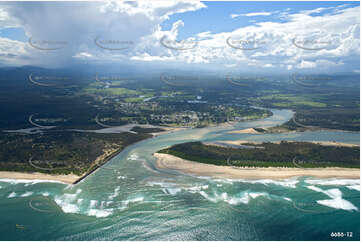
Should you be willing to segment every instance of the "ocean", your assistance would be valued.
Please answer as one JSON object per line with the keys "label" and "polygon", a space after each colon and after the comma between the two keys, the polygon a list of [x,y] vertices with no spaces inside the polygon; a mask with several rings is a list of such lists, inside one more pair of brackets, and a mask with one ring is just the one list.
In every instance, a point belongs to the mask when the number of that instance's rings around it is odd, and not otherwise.
{"label": "ocean", "polygon": [[198,140],[205,141],[236,140],[267,141],[289,140],[310,141],[335,141],[359,144],[360,132],[325,131],[279,134],[228,134],[232,130],[253,127],[271,127],[289,120],[293,114],[291,110],[270,110],[275,114],[267,119],[239,123],[232,126],[212,127],[197,129],[190,129],[162,135],[131,145],[98,170],[77,185],[69,185],[56,182],[0,179],[0,240],[263,240],[360,240],[360,181],[353,179],[321,179],[309,177],[297,177],[281,180],[260,179],[256,180],[242,180],[214,179],[207,177],[198,177],[170,170],[160,170],[155,167],[153,153],[172,144]]}

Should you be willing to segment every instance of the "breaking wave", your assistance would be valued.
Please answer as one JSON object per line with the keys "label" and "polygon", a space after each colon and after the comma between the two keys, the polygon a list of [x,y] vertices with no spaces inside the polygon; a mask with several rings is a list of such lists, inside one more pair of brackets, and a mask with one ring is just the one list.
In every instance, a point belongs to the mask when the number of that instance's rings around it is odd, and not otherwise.
{"label": "breaking wave", "polygon": [[321,205],[327,206],[332,208],[346,210],[350,210],[348,211],[354,210],[358,211],[358,208],[356,207],[350,202],[342,198],[342,192],[338,189],[337,188],[325,190],[322,189],[314,186],[307,186],[308,189],[325,194],[326,195],[332,199],[320,200],[316,202]]}

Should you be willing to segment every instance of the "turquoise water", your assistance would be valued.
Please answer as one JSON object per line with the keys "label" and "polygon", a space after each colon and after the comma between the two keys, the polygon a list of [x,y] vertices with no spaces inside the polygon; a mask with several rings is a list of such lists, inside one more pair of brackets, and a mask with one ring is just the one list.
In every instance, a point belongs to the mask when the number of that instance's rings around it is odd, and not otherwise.
{"label": "turquoise water", "polygon": [[80,183],[74,186],[40,181],[0,180],[0,240],[7,240],[330,240],[338,239],[331,237],[331,232],[343,232],[344,236],[339,240],[360,240],[360,186],[359,180],[345,179],[318,179],[310,177],[301,177],[282,180],[240,180],[212,179],[205,177],[196,177],[169,170],[159,170],[154,167],[155,160],[151,153],[170,145],[193,140],[213,141],[232,140],[275,141],[280,140],[335,141],[359,144],[359,132],[337,132],[323,131],[299,133],[258,135],[244,134],[229,134],[228,131],[241,128],[274,126],[292,118],[292,112],[287,110],[273,110],[274,116],[263,120],[239,123],[232,127],[218,127],[186,130],[159,136],[130,146],[96,172]]}

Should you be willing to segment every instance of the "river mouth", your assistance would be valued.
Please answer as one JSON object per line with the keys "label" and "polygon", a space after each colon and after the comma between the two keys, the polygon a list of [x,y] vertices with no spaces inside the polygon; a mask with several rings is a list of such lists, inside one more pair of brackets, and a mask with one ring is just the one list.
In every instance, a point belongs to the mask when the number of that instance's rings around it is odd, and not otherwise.
{"label": "river mouth", "polygon": [[[37,239],[72,240],[213,240],[290,240],[313,240],[320,237],[337,226],[348,231],[354,230],[354,235],[359,229],[358,219],[360,206],[359,201],[359,180],[349,179],[317,179],[309,177],[297,177],[279,180],[264,179],[246,180],[215,179],[207,177],[198,177],[170,170],[156,169],[153,153],[161,149],[174,144],[192,141],[214,142],[224,140],[274,141],[282,140],[325,141],[332,140],[349,143],[359,143],[359,133],[354,132],[320,131],[297,133],[271,134],[230,134],[231,130],[255,127],[271,127],[287,121],[294,115],[291,110],[270,110],[275,114],[265,119],[239,123],[229,126],[223,126],[184,130],[157,136],[129,146],[106,164],[77,185],[69,185],[42,183],[18,183],[0,182],[0,212],[10,220],[14,212],[10,205],[16,201],[17,208],[24,212],[24,218],[15,223],[36,228],[29,233],[37,232]],[[48,220],[53,229],[51,235],[36,229],[41,226],[44,219]],[[285,234],[271,232],[284,227],[287,220],[289,231]],[[308,230],[308,234],[299,235],[297,226]],[[323,226],[311,231],[307,226],[313,227],[322,222]],[[325,223],[330,218],[335,224]],[[340,217],[350,222],[341,221],[337,222]],[[15,233],[13,239],[19,238]],[[36,220],[29,219],[35,216]]]}

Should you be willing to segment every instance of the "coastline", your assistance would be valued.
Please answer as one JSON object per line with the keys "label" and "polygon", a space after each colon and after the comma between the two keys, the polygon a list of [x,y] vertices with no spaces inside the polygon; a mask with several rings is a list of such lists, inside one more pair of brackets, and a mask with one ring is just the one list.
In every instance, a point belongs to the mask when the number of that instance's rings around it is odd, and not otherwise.
{"label": "coastline", "polygon": [[352,168],[299,168],[285,168],[281,167],[263,168],[255,168],[251,167],[247,168],[236,168],[229,166],[219,166],[195,162],[182,159],[168,154],[154,153],[153,156],[157,159],[156,163],[156,167],[160,169],[170,169],[198,176],[232,179],[284,179],[301,176],[310,176],[320,178],[337,178],[360,179],[360,169]]}
{"label": "coastline", "polygon": [[[166,154],[155,153],[153,154],[157,159],[156,167],[163,169],[172,169],[200,176],[209,176],[221,178],[238,179],[259,179],[263,178],[276,179],[283,179],[296,176],[312,176],[322,178],[328,178],[332,177],[339,178],[360,178],[360,170],[349,168],[308,168],[306,169],[298,168],[235,168],[228,166],[218,166],[190,161]],[[109,154],[104,153],[98,158],[103,157],[101,160],[89,167],[89,170],[80,176],[73,174],[66,175],[62,174],[55,174],[53,175],[37,172],[28,173],[24,172],[0,171],[0,179],[18,179],[31,180],[54,181],[69,184],[76,184],[95,172],[115,156],[121,152],[127,147],[123,147]],[[163,127],[164,131],[151,133],[152,137],[146,138],[148,139],[167,134],[187,129],[186,127]],[[311,143],[334,146],[359,147],[360,145],[339,142],[319,141],[310,141]],[[257,144],[261,144],[262,142],[249,141],[245,140],[236,140],[234,141],[221,141],[222,143],[234,145],[241,145],[246,143]],[[246,129],[233,131],[235,133],[246,133],[261,134],[253,128]],[[222,123],[215,126],[223,127],[227,127],[231,125],[230,123]],[[209,142],[208,145],[220,146],[221,145]],[[163,156],[163,155],[168,156],[165,160]],[[281,143],[279,141],[271,143]],[[327,170],[327,174],[321,174],[325,172]],[[289,142],[298,142],[296,141],[286,141]],[[143,141],[142,140],[135,143]]]}
{"label": "coastline", "polygon": [[[317,145],[328,146],[347,147],[360,147],[360,145],[348,143],[339,142],[327,141],[307,141],[308,143],[319,144]],[[219,142],[232,145],[236,145],[251,144],[258,145],[264,143],[264,142],[251,141],[243,140],[237,140],[231,141],[227,140],[225,141],[217,141]],[[218,144],[211,142],[207,142],[207,146],[208,145],[220,146]],[[282,142],[280,141],[273,141],[268,143],[280,144]],[[286,141],[290,143],[299,142],[303,142],[301,141]]]}
{"label": "coastline", "polygon": [[[40,180],[45,182],[49,181],[49,182],[53,181],[68,184],[76,184],[83,180],[87,177],[95,172],[104,165],[110,160],[124,150],[127,147],[123,147],[114,151],[109,154],[106,152],[101,155],[94,161],[95,163],[89,167],[88,171],[80,176],[73,174],[66,175],[62,174],[49,174],[37,172],[28,172],[0,171],[0,179],[4,179],[27,180]],[[184,128],[180,128],[164,127],[165,131],[155,133],[151,133],[152,137],[146,138],[149,139],[156,137],[156,136],[174,132],[186,129]],[[140,142],[145,140],[141,140]]]}
{"label": "coastline", "polygon": [[65,175],[53,175],[42,173],[37,172],[29,173],[22,172],[4,171],[0,171],[0,179],[4,179],[29,180],[29,181],[34,180],[40,180],[45,182],[47,181],[52,182],[50,181],[55,181],[67,184],[72,184],[81,177],[73,174]]}

